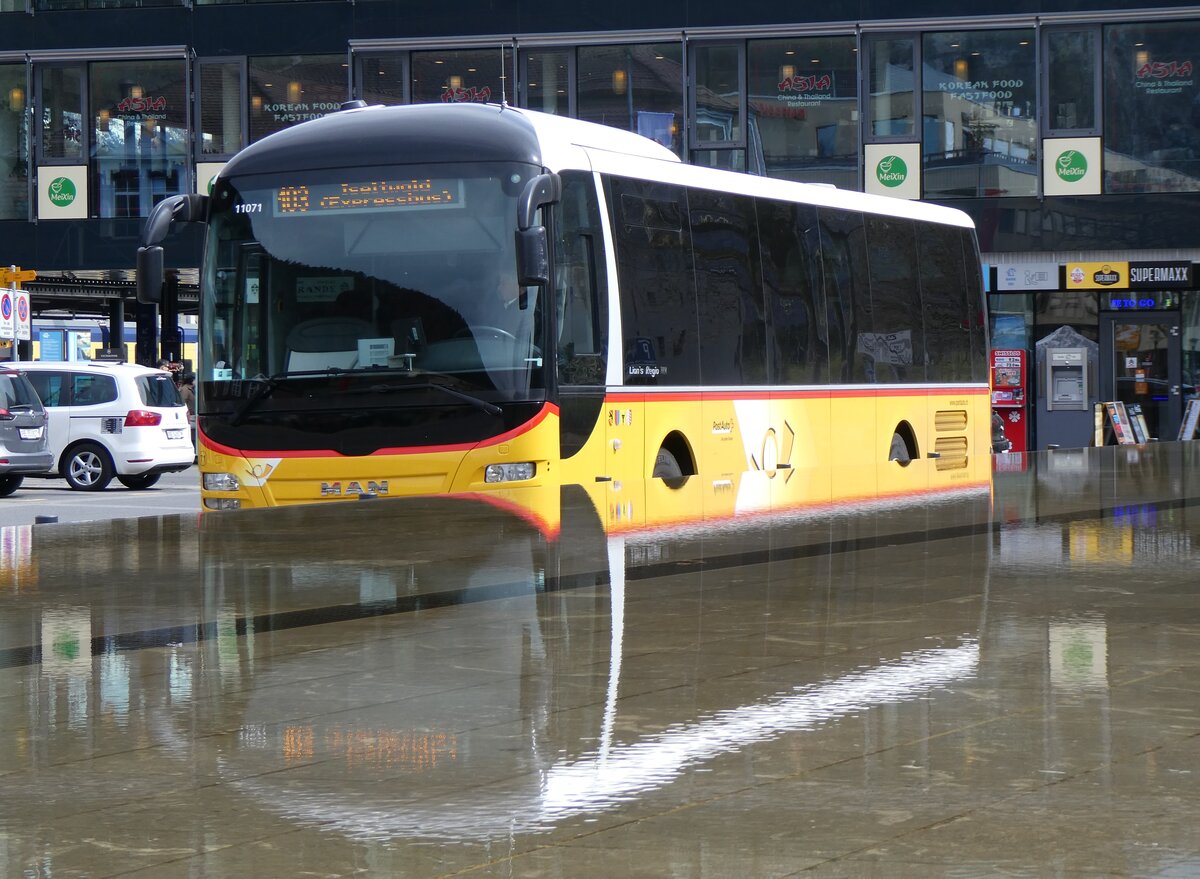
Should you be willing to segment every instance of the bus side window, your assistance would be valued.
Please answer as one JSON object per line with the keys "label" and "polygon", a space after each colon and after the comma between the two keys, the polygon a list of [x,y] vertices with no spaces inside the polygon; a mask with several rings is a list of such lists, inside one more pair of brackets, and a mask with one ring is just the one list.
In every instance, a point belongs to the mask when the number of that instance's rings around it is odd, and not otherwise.
{"label": "bus side window", "polygon": [[566,172],[562,175],[563,195],[557,209],[555,245],[555,296],[558,330],[558,380],[560,384],[583,385],[604,385],[606,370],[607,292],[605,280],[605,264],[598,206],[592,176],[582,172]]}

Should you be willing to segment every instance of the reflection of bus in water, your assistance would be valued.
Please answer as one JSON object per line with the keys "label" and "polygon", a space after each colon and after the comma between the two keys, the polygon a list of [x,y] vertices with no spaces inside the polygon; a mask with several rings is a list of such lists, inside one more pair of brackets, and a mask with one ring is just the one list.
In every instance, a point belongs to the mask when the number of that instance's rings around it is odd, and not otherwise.
{"label": "reflection of bus in water", "polygon": [[219,509],[351,498],[692,475],[723,479],[748,470],[785,471],[809,480],[821,473],[935,456],[943,470],[966,468],[971,457],[988,454],[989,433],[981,272],[973,227],[964,213],[930,205],[684,165],[651,140],[602,126],[495,106],[418,106],[350,109],[273,135],[243,151],[224,168],[209,196],[176,196],[163,201],[148,221],[139,258],[139,295],[150,300],[161,293],[161,242],[174,218],[208,223],[201,292],[198,406],[204,505]]}
{"label": "reflection of bus in water", "polygon": [[[789,736],[813,734],[886,705],[896,730],[920,723],[943,689],[978,673],[982,616],[923,644],[897,636],[892,628],[863,622],[871,577],[838,570],[840,547],[920,541],[928,527],[975,537],[961,548],[961,565],[987,578],[989,493],[984,465],[982,480],[930,496],[844,499],[842,503],[776,508],[770,476],[753,472],[729,488],[690,477],[675,491],[661,479],[620,487],[598,484],[342,505],[309,505],[263,515],[205,516],[200,523],[207,606],[230,607],[250,596],[271,596],[271,613],[258,606],[243,625],[245,646],[196,664],[232,683],[219,722],[242,733],[221,748],[216,769],[243,797],[293,822],[380,844],[396,839],[505,840],[516,834],[538,834],[651,797],[687,797],[691,788],[670,785],[713,762]],[[314,622],[360,619],[363,627],[345,630],[355,672],[303,637],[299,651],[272,624],[276,618],[303,625],[307,606]],[[743,626],[749,616],[760,637],[780,639],[769,676],[750,673],[762,656],[720,644]],[[450,548],[443,536],[447,520],[464,536]],[[703,614],[725,605],[726,630]],[[255,670],[245,677],[221,666],[232,660]],[[376,632],[369,620],[386,614],[394,619]],[[722,687],[702,675],[720,664]],[[897,584],[884,603],[891,608],[904,587]],[[854,650],[837,641],[853,630]]]}

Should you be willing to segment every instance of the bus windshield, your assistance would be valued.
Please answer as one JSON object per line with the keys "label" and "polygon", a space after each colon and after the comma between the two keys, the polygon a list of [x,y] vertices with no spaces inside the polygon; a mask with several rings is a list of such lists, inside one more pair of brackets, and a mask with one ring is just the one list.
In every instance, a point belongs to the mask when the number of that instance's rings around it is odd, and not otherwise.
{"label": "bus windshield", "polygon": [[518,286],[515,247],[518,194],[540,168],[511,162],[328,169],[219,179],[214,189],[203,277],[203,372],[208,413],[232,426],[294,422],[297,412],[428,407],[463,408],[496,415],[508,403],[544,400],[543,315],[538,288]]}

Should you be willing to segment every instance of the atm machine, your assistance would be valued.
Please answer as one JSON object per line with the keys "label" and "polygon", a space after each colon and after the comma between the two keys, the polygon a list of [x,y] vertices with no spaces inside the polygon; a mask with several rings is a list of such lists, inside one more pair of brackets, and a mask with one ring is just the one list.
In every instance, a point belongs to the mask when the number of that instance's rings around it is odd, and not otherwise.
{"label": "atm machine", "polygon": [[1085,345],[1066,347],[1038,344],[1037,365],[1041,390],[1037,426],[1037,449],[1056,448],[1079,448],[1092,445],[1094,440],[1096,391],[1097,350]]}

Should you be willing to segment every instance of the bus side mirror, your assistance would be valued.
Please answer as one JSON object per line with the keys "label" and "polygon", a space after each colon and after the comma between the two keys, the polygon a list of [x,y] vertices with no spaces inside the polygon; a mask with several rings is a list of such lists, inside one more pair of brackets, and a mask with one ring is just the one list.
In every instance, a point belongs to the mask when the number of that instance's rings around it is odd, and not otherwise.
{"label": "bus side mirror", "polygon": [[143,228],[141,243],[137,253],[137,299],[143,303],[157,303],[161,301],[164,266],[164,255],[160,244],[165,238],[174,222],[195,222],[203,220],[207,213],[208,196],[200,194],[178,194],[167,198],[157,204],[148,217]]}
{"label": "bus side mirror", "polygon": [[525,185],[518,202],[518,229],[522,231],[531,229],[534,225],[537,212],[543,206],[558,202],[561,197],[561,181],[557,174],[545,173],[533,178]]}
{"label": "bus side mirror", "polygon": [[164,255],[161,245],[151,247],[138,247],[136,259],[136,288],[137,302],[145,304],[161,303],[164,274]]}
{"label": "bus side mirror", "polygon": [[548,236],[545,227],[540,225],[517,231],[516,237],[519,282],[520,286],[546,286],[550,280]]}

